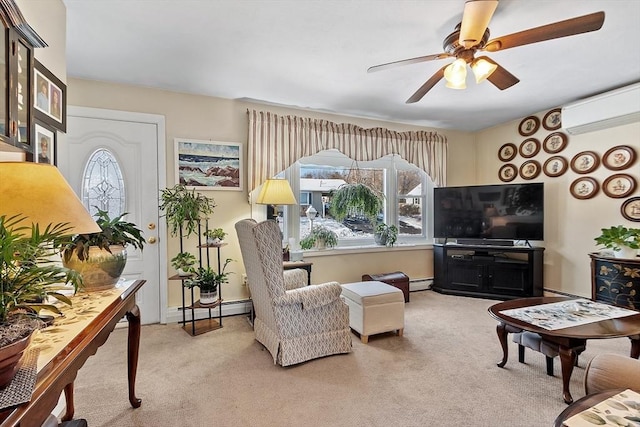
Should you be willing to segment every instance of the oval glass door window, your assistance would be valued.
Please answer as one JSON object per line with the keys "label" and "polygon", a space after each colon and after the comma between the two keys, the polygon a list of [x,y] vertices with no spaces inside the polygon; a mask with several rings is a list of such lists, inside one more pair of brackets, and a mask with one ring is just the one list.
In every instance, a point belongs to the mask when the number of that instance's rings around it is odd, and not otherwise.
{"label": "oval glass door window", "polygon": [[124,212],[125,206],[125,187],[123,177],[122,170],[117,160],[111,151],[102,148],[95,151],[89,158],[86,165],[83,178],[82,197],[82,201],[92,215],[96,214],[98,209],[103,210],[108,212],[110,218],[114,218]]}

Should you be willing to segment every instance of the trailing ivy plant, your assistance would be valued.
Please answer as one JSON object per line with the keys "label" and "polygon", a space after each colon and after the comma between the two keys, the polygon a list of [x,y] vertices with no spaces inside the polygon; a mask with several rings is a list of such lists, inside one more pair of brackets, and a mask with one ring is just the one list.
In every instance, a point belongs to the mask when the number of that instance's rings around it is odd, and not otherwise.
{"label": "trailing ivy plant", "polygon": [[363,215],[368,218],[372,225],[377,222],[377,217],[383,207],[384,195],[380,193],[364,183],[352,183],[350,184],[343,184],[331,193],[330,209],[330,213],[337,221],[341,221],[349,215]]}
{"label": "trailing ivy plant", "polygon": [[161,190],[160,195],[160,203],[159,207],[165,214],[168,227],[172,236],[177,236],[180,232],[181,226],[186,237],[198,233],[198,226],[199,220],[207,218],[213,211],[216,206],[214,200],[207,197],[195,191],[195,189],[189,190],[183,184],[176,184],[174,187]]}

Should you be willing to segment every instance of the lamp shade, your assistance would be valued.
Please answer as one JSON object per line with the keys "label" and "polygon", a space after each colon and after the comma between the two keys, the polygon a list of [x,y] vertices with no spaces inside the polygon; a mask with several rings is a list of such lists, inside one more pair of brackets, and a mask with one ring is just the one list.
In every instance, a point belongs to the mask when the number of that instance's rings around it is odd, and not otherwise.
{"label": "lamp shade", "polygon": [[486,56],[482,56],[474,60],[471,64],[471,68],[473,73],[475,77],[476,83],[480,83],[490,76],[497,68],[497,64]]}
{"label": "lamp shade", "polygon": [[444,76],[446,80],[446,87],[456,89],[462,89],[466,88],[466,77],[467,73],[466,68],[466,62],[463,58],[458,58],[453,62],[446,67],[444,71]]}
{"label": "lamp shade", "polygon": [[283,179],[267,179],[263,185],[257,199],[257,204],[278,205],[293,205],[297,204],[294,194],[287,180]]}
{"label": "lamp shade", "polygon": [[80,234],[100,232],[101,230],[70,186],[56,167],[49,164],[40,164],[29,162],[0,162],[0,216],[4,215],[10,217],[18,215],[25,218],[17,225],[30,227],[32,223],[37,224],[42,228],[49,225],[66,224],[69,228],[69,234]]}

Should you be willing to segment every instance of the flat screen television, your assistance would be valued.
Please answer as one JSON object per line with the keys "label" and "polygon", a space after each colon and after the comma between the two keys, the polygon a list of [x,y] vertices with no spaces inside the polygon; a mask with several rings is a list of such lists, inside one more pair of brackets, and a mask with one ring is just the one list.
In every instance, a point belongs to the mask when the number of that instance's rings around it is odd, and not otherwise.
{"label": "flat screen television", "polygon": [[543,183],[523,183],[519,184],[484,185],[434,188],[434,237],[450,239],[468,239],[473,240],[496,239],[508,241],[529,240],[540,241],[544,239],[544,190]]}

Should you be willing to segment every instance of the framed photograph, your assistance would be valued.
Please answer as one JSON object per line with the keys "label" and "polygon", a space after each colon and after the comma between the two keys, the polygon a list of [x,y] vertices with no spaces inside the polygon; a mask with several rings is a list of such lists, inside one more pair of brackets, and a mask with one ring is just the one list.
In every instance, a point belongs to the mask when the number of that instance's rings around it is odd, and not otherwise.
{"label": "framed photograph", "polygon": [[568,138],[564,133],[560,132],[555,132],[550,134],[544,139],[543,146],[544,151],[550,154],[555,154],[565,149],[568,143]]}
{"label": "framed photograph", "polygon": [[570,191],[573,196],[578,199],[588,199],[594,197],[597,193],[599,189],[599,184],[595,179],[588,177],[580,177],[572,182],[570,186]]}
{"label": "framed photograph", "polygon": [[535,156],[540,150],[541,146],[539,140],[534,138],[530,138],[525,140],[520,144],[519,151],[520,155],[525,158],[530,158]]}
{"label": "framed photograph", "polygon": [[66,132],[66,86],[45,67],[39,61],[35,60],[34,71],[34,98],[34,117],[39,120],[63,132]]}
{"label": "framed photograph", "polygon": [[616,146],[606,151],[602,158],[603,165],[610,170],[622,170],[627,168],[634,163],[636,156],[635,151],[631,146],[621,145],[620,146]]}
{"label": "framed photograph", "polygon": [[509,182],[513,180],[517,175],[517,169],[515,165],[511,164],[507,164],[500,167],[498,175],[499,175],[499,179],[504,182]]}
{"label": "framed photograph", "polygon": [[640,222],[640,197],[632,197],[622,203],[621,209],[621,213],[624,218],[630,221]]}
{"label": "framed photograph", "polygon": [[553,156],[546,160],[543,166],[543,170],[546,175],[550,177],[556,177],[560,176],[564,174],[568,168],[568,161],[564,157],[560,156]]}
{"label": "framed photograph", "polygon": [[596,152],[590,151],[584,151],[575,155],[571,161],[570,166],[573,171],[580,174],[586,174],[591,172],[597,169],[600,163],[599,157]]}
{"label": "framed photograph", "polygon": [[560,128],[562,124],[561,121],[561,108],[553,109],[546,113],[542,120],[543,127],[547,130],[556,130]]}
{"label": "framed photograph", "polygon": [[633,193],[636,187],[636,182],[635,178],[627,174],[616,174],[606,178],[603,184],[603,192],[608,196],[612,198],[623,198]]}
{"label": "framed photograph", "polygon": [[532,135],[539,129],[540,125],[540,121],[537,117],[533,116],[528,116],[521,121],[519,125],[518,130],[521,136],[528,136]]}
{"label": "framed photograph", "polygon": [[56,163],[56,130],[41,123],[36,122],[34,125],[34,136],[35,140],[33,144],[34,150],[33,157],[33,161],[37,163],[47,163],[55,165]]}
{"label": "framed photograph", "polygon": [[506,143],[500,147],[498,154],[499,159],[502,161],[509,161],[513,159],[517,155],[518,151],[517,146],[516,148],[515,144],[510,143]]}
{"label": "framed photograph", "polygon": [[242,145],[238,143],[183,139],[175,138],[176,170],[176,182],[191,188],[215,190],[228,190],[243,191]]}
{"label": "framed photograph", "polygon": [[523,163],[520,167],[520,175],[523,179],[530,180],[535,178],[540,174],[541,168],[540,163],[534,160],[530,160]]}

